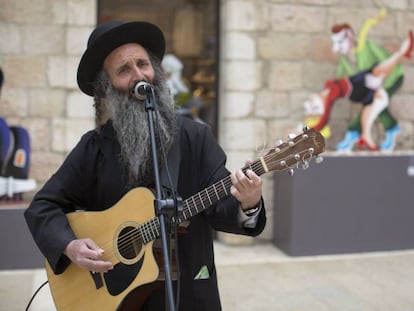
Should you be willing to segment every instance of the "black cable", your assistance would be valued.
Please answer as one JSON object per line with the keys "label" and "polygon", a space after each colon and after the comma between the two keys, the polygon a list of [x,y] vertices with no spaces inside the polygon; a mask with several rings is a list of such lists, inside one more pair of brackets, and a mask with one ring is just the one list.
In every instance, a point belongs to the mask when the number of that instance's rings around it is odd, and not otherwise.
{"label": "black cable", "polygon": [[180,296],[181,287],[180,276],[180,265],[179,260],[178,241],[178,225],[176,224],[173,226],[175,227],[174,231],[175,237],[175,254],[177,279],[176,299],[176,310],[179,310]]}
{"label": "black cable", "polygon": [[38,293],[48,282],[49,281],[45,281],[44,283],[40,285],[40,286],[35,292],[32,296],[28,303],[27,307],[26,307],[25,311],[28,311],[30,306],[33,301],[35,297]]}

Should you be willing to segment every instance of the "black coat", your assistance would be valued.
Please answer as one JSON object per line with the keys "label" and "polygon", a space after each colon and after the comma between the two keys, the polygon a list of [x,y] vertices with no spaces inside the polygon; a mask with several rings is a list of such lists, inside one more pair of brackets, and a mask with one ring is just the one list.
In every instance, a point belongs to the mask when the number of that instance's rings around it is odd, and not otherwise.
{"label": "black coat", "polygon": [[[122,179],[121,169],[118,161],[120,148],[110,121],[99,132],[91,131],[85,134],[77,145],[67,157],[62,165],[37,194],[25,214],[26,220],[36,242],[50,264],[55,273],[62,273],[69,263],[69,259],[62,253],[66,246],[75,237],[67,221],[65,214],[79,209],[97,211],[106,209],[116,204],[127,191]],[[255,236],[263,231],[266,220],[264,207],[262,208],[256,228],[252,229],[241,227],[238,221],[238,202],[231,196],[192,218],[185,234],[179,235],[178,244],[181,273],[181,287],[180,310],[193,310],[196,305],[196,310],[221,310],[218,290],[213,249],[213,229],[233,233]],[[226,156],[217,143],[209,127],[185,118],[181,123],[180,132],[180,154],[181,158],[178,185],[178,193],[184,199],[200,191],[229,174],[225,166]],[[210,279],[193,280],[203,265],[208,267]]]}

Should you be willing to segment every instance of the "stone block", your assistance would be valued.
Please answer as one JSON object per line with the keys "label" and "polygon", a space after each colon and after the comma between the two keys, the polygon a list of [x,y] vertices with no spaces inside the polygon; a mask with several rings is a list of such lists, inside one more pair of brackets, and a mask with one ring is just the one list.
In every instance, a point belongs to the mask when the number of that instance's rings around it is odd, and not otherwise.
{"label": "stone block", "polygon": [[56,25],[67,25],[67,2],[69,1],[51,1],[51,3],[49,3],[52,16],[52,23]]}
{"label": "stone block", "polygon": [[279,141],[286,142],[289,134],[298,134],[302,131],[298,126],[298,120],[293,118],[286,118],[284,119],[272,120],[268,122],[266,135],[268,139],[269,144],[275,146],[279,144]]}
{"label": "stone block", "polygon": [[414,15],[413,11],[414,6],[414,2],[412,2],[411,6],[413,6],[413,8],[409,10],[396,12],[395,14],[396,18],[396,22],[397,34],[398,34],[400,38],[406,38],[408,30],[413,28],[411,27],[413,26],[409,26],[414,24]]}
{"label": "stone block", "polygon": [[331,80],[336,79],[336,65],[334,64],[323,62],[325,63],[317,62],[310,61],[303,64],[303,74],[302,78],[303,80],[303,84],[306,88],[311,90],[315,92],[319,92],[323,90],[324,85],[327,80]]}
{"label": "stone block", "polygon": [[19,87],[23,88],[34,87],[41,87],[46,86],[46,62],[43,56],[34,56],[16,55],[14,56],[10,56],[4,57],[3,71],[6,73],[7,81],[7,85],[10,87]]}
{"label": "stone block", "polygon": [[44,89],[34,89],[29,92],[30,104],[30,115],[36,117],[44,117],[49,118],[58,117],[62,117],[64,112],[64,102],[66,94],[66,91],[61,89],[55,89],[48,88]]}
{"label": "stone block", "polygon": [[258,157],[255,154],[255,149],[251,149],[251,150],[238,151],[230,150],[225,150],[225,151],[227,155],[227,161],[226,166],[231,172],[237,170],[238,170],[245,166],[246,159],[247,160],[254,160]]}
{"label": "stone block", "polygon": [[80,56],[70,56],[66,58],[66,64],[65,68],[66,68],[65,72],[66,78],[66,87],[70,89],[74,89],[78,90],[77,77],[77,69],[79,64],[80,58]]}
{"label": "stone block", "polygon": [[65,119],[61,118],[54,118],[52,121],[52,129],[51,133],[52,139],[52,143],[51,150],[54,152],[62,152],[62,153],[66,152],[66,123]]}
{"label": "stone block", "polygon": [[[414,66],[406,63],[403,63],[404,77],[404,81],[402,86],[400,90],[399,89],[397,94],[408,93],[414,93]],[[391,97],[391,101],[392,103],[392,99]]]}
{"label": "stone block", "polygon": [[223,25],[225,30],[241,30],[250,31],[264,29],[266,26],[266,11],[263,6],[257,6],[256,2],[242,1],[228,1],[225,8],[225,17],[223,20]]}
{"label": "stone block", "polygon": [[257,90],[260,86],[262,82],[262,78],[261,74],[262,70],[262,63],[259,61],[229,61],[224,64],[225,78],[223,82],[226,89],[233,91],[253,91]]}
{"label": "stone block", "polygon": [[220,142],[225,145],[227,149],[237,151],[255,150],[257,146],[261,146],[266,138],[266,125],[265,121],[261,120],[249,119],[244,119],[242,120],[227,120],[221,128],[222,138],[224,139]]}
{"label": "stone block", "polygon": [[39,151],[43,152],[44,151],[49,151],[51,147],[50,140],[51,142],[51,130],[48,119],[44,118],[32,117],[34,118],[29,118],[17,120],[15,124],[19,124],[25,128],[26,128],[30,136],[32,153],[33,155],[38,153]]}
{"label": "stone block", "polygon": [[279,59],[288,60],[296,60],[300,61],[305,58],[306,58],[309,52],[310,46],[311,41],[308,35],[299,34],[295,33],[272,33],[264,36],[260,36],[257,40],[258,52],[258,56],[267,59],[275,60]]}
{"label": "stone block", "polygon": [[289,116],[293,118],[297,118],[298,120],[303,121],[304,113],[305,115],[304,105],[305,101],[309,99],[310,95],[315,92],[305,90],[302,90],[298,91],[292,91],[290,94],[288,108],[289,106]]}
{"label": "stone block", "polygon": [[255,115],[261,118],[268,119],[284,117],[288,116],[290,112],[289,106],[289,102],[287,93],[282,92],[272,91],[265,89],[258,93],[255,105]]}
{"label": "stone block", "polygon": [[33,152],[31,158],[30,174],[31,178],[35,179],[39,184],[41,184],[48,180],[51,176],[63,162],[64,158],[64,154],[60,153],[56,153],[48,151],[39,151],[37,152]]}
{"label": "stone block", "polygon": [[35,4],[32,0],[21,0],[17,1],[13,0],[1,0],[0,20],[11,23],[32,24],[40,24],[51,19],[52,16],[50,8],[50,3],[53,1],[47,0],[37,0]]}
{"label": "stone block", "polygon": [[97,1],[93,0],[68,0],[67,3],[67,11],[68,23],[74,25],[95,25],[97,18],[96,14],[97,10]]}
{"label": "stone block", "polygon": [[338,64],[339,60],[339,54],[332,52],[332,41],[330,38],[330,33],[326,32],[326,34],[321,35],[313,36],[309,43],[308,47],[310,60],[317,62],[327,62],[331,63]]}
{"label": "stone block", "polygon": [[28,110],[28,105],[29,101],[28,90],[20,88],[10,88],[6,85],[2,90],[1,95],[1,102],[0,109],[2,117],[24,117],[28,116],[29,111]]}
{"label": "stone block", "polygon": [[244,33],[238,32],[230,32],[226,34],[225,33],[225,37],[223,41],[223,58],[227,59],[238,60],[252,60],[256,59],[256,44],[254,39],[249,35]]}
{"label": "stone block", "polygon": [[269,7],[270,14],[269,21],[273,30],[280,32],[291,32],[295,33],[299,32],[304,33],[315,33],[324,32],[327,19],[327,10],[321,10],[321,8],[302,5],[278,4],[270,4]]}
{"label": "stone block", "polygon": [[94,129],[95,127],[94,121],[89,119],[75,119],[73,120],[68,120],[67,122],[66,141],[66,151],[68,151],[72,150],[79,141],[82,135],[86,133],[86,132]]}
{"label": "stone block", "polygon": [[414,104],[413,106],[414,99],[414,95],[410,94],[398,94],[397,92],[397,94],[393,96],[391,104],[389,107],[389,109],[392,115],[398,120],[403,120],[414,121]]}
{"label": "stone block", "polygon": [[277,62],[275,61],[271,63],[271,67],[269,79],[269,87],[271,90],[286,91],[298,89],[303,87],[302,80],[303,72],[301,64],[296,62]]}
{"label": "stone block", "polygon": [[63,53],[65,45],[65,29],[61,26],[48,24],[44,25],[36,25],[30,24],[26,26],[22,26],[22,40],[23,52],[28,55],[33,54],[45,54],[47,55],[54,54],[54,55]]}
{"label": "stone block", "polygon": [[227,92],[224,96],[223,104],[222,108],[223,118],[242,118],[250,115],[254,108],[254,94],[250,92]]}
{"label": "stone block", "polygon": [[3,42],[0,46],[0,54],[16,54],[21,52],[22,46],[22,40],[18,25],[13,24],[0,22],[0,42]]}
{"label": "stone block", "polygon": [[83,27],[78,26],[74,27],[68,27],[66,31],[66,54],[71,55],[82,55],[85,50],[87,46],[87,41],[91,32],[92,32],[92,27],[86,26]]}
{"label": "stone block", "polygon": [[48,58],[48,64],[47,68],[48,68],[47,72],[48,82],[51,87],[65,87],[66,85],[66,72],[67,68],[66,63],[66,57],[62,55],[63,56],[52,56]]}
{"label": "stone block", "polygon": [[67,117],[71,119],[74,118],[89,118],[90,120],[94,120],[95,113],[95,109],[93,107],[94,102],[92,97],[88,96],[84,94],[79,91],[70,92],[67,98],[66,103]]}
{"label": "stone block", "polygon": [[83,119],[54,119],[52,123],[53,123],[52,144],[53,151],[60,152],[68,152],[73,149],[80,139],[83,134],[90,130],[94,129],[94,124],[93,120]]}

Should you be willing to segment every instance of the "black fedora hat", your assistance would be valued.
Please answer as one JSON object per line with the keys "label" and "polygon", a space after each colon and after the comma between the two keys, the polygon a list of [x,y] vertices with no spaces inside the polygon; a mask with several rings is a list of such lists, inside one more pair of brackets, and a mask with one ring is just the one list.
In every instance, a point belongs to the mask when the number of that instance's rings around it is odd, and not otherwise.
{"label": "black fedora hat", "polygon": [[111,21],[100,25],[92,32],[88,40],[87,48],[82,57],[78,66],[77,79],[79,88],[87,95],[93,96],[93,85],[106,57],[114,50],[120,46],[127,43],[137,43],[150,51],[161,61],[165,52],[165,39],[161,30],[153,24],[142,21],[129,22]]}

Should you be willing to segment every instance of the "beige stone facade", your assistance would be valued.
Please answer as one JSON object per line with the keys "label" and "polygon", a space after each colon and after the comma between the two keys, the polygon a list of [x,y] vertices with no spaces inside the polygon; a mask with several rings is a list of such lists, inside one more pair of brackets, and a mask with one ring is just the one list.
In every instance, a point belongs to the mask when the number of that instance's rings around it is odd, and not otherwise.
{"label": "beige stone facade", "polygon": [[[228,154],[229,168],[234,169],[241,167],[246,159],[253,159],[261,155],[260,150],[265,146],[270,146],[279,139],[285,139],[288,133],[303,121],[303,102],[310,93],[321,89],[325,80],[334,77],[338,58],[331,52],[330,37],[330,26],[335,23],[345,21],[359,28],[367,17],[378,16],[381,1],[295,0],[224,0],[220,3],[221,13],[221,32],[219,106],[219,140]],[[5,83],[1,97],[0,114],[11,124],[21,124],[29,130],[32,143],[31,177],[36,179],[40,186],[58,167],[67,153],[76,143],[82,134],[94,126],[92,99],[79,91],[76,82],[76,68],[89,34],[96,24],[97,0],[0,0],[0,64],[5,74]],[[383,22],[371,30],[369,36],[384,44],[387,48],[395,49],[406,36],[408,29],[414,25],[414,1],[410,0],[383,1],[389,11]],[[392,99],[390,110],[398,119],[403,131],[402,139],[398,140],[398,148],[404,150],[414,150],[414,67],[412,59],[404,62],[405,82],[402,88]],[[328,146],[333,146],[342,136],[350,116],[356,111],[347,104],[339,104],[332,115],[335,128],[333,136],[328,142]],[[263,176],[269,223],[261,239],[270,240],[272,235],[272,203],[273,197],[272,174]]]}

